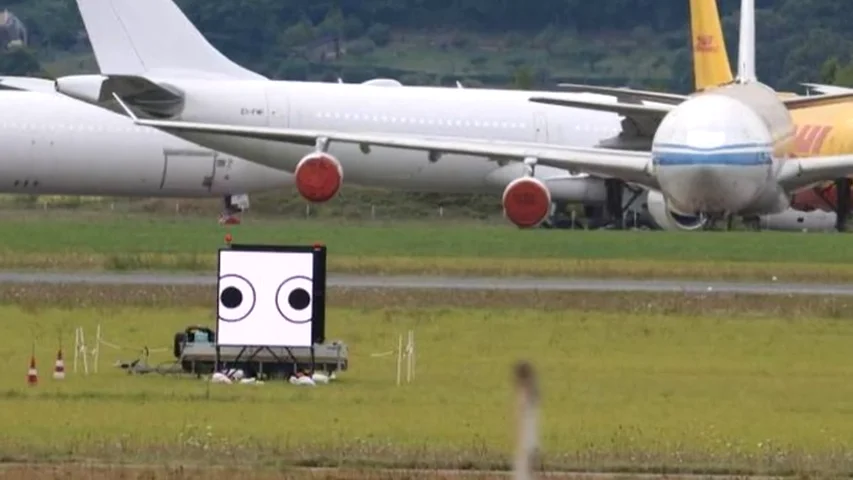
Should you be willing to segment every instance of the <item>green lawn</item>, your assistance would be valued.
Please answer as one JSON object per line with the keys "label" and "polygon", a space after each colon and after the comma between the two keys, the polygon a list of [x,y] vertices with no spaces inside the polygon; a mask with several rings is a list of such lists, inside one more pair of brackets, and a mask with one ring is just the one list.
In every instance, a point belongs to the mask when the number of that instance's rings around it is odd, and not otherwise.
{"label": "green lawn", "polygon": [[[519,230],[507,225],[483,226],[475,224],[409,223],[400,222],[351,224],[313,221],[255,220],[248,218],[243,225],[231,228],[236,243],[326,243],[332,255],[391,257],[479,257],[547,259],[597,259],[656,260],[690,262],[698,261],[853,264],[853,253],[849,237],[844,235],[762,232],[679,232]],[[208,253],[222,245],[226,229],[208,218],[181,218],[135,216],[81,220],[52,218],[45,220],[35,214],[26,219],[3,220],[4,236],[1,249],[8,252],[55,253]]]}
{"label": "green lawn", "polygon": [[[210,309],[69,309],[0,307],[0,337],[0,418],[6,459],[60,459],[72,457],[108,461],[165,463],[174,460],[221,463],[284,464],[499,467],[505,464],[512,442],[509,366],[518,359],[531,359],[538,370],[543,391],[542,438],[545,465],[550,468],[782,471],[829,470],[853,467],[848,455],[853,428],[849,420],[853,367],[849,360],[853,323],[823,318],[724,317],[493,309],[330,309],[327,332],[351,345],[351,369],[335,383],[310,390],[276,382],[258,386],[212,385],[193,378],[172,378],[158,375],[130,376],[110,365],[116,358],[134,359],[142,345],[169,350],[173,333],[190,323],[210,324]],[[81,325],[90,341],[99,322],[105,339],[119,348],[101,347],[100,372],[87,376],[71,373],[61,384],[49,378],[60,329],[64,332],[67,367],[71,370],[73,327]],[[417,358],[415,382],[396,388],[393,355],[375,355],[394,349],[397,335],[415,329]],[[27,388],[25,376],[31,344],[35,338],[42,383]],[[169,360],[170,351],[154,352],[152,362]]]}
{"label": "green lawn", "polygon": [[394,274],[624,278],[661,278],[803,282],[853,282],[853,250],[846,248],[849,237],[842,235],[764,232],[669,232],[540,230],[522,231],[507,225],[443,222],[345,222],[294,220],[246,219],[243,225],[228,229],[218,225],[210,218],[142,215],[89,214],[75,216],[42,214],[4,219],[5,235],[0,252],[0,268],[19,270],[133,270],[214,271],[217,249],[224,245],[224,234],[231,232],[236,243],[301,244],[321,242],[329,247],[329,269],[334,272],[360,274]]}

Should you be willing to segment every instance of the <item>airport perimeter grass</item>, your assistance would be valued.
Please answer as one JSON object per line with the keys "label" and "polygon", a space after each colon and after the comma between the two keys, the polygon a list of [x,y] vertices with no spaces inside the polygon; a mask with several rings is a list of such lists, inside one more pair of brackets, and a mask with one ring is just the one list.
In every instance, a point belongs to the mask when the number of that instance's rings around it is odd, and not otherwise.
{"label": "airport perimeter grass", "polygon": [[[647,296],[648,305],[635,305],[641,297],[626,294],[622,312],[595,308],[594,303],[567,309],[562,295],[545,295],[540,308],[481,307],[491,300],[476,292],[443,297],[434,293],[335,290],[330,296],[328,336],[349,343],[352,368],[335,383],[311,389],[276,383],[261,385],[210,385],[198,379],[128,375],[110,365],[115,359],[134,359],[143,345],[154,349],[152,361],[168,361],[172,334],[189,324],[211,324],[211,308],[202,306],[203,289],[153,289],[119,296],[117,288],[94,296],[97,286],[54,287],[18,285],[0,290],[0,339],[0,414],[5,462],[84,459],[135,464],[227,464],[281,469],[288,465],[459,468],[506,468],[512,440],[509,367],[516,359],[533,359],[540,375],[543,393],[542,438],[545,469],[837,473],[853,471],[850,452],[853,424],[849,421],[853,366],[849,358],[853,329],[847,304],[838,304],[835,313],[815,310],[817,316],[804,316],[813,298],[781,297],[776,308],[731,296]],[[72,370],[72,329],[80,324],[90,340],[100,322],[105,339],[121,349],[102,348],[99,374],[72,374],[61,384],[50,378],[59,329],[63,328],[68,371]],[[394,349],[397,335],[415,329],[418,355],[415,382],[398,388],[394,384],[394,356],[374,356]],[[35,388],[25,386],[26,366],[34,336],[42,382]],[[89,301],[88,308],[70,308],[75,297]],[[389,301],[399,301],[400,308],[380,308]],[[143,307],[160,301],[168,307]]]}
{"label": "airport perimeter grass", "polygon": [[453,224],[447,223],[341,224],[312,221],[246,219],[243,225],[225,229],[209,218],[132,215],[84,214],[69,219],[68,214],[30,212],[28,216],[13,215],[3,218],[5,235],[0,249],[0,268],[12,269],[181,270],[212,271],[215,267],[215,250],[223,244],[224,233],[231,231],[237,243],[302,243],[323,242],[329,246],[331,271],[368,274],[425,274],[562,276],[755,280],[803,281],[853,281],[853,253],[846,235],[737,232],[694,232],[690,233],[589,231],[521,231],[508,225]]}

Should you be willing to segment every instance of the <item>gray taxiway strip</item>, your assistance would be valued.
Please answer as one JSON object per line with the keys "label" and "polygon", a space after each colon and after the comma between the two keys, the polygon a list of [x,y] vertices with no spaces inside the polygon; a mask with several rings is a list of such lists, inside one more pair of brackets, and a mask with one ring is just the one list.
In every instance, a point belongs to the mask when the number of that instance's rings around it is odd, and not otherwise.
{"label": "gray taxiway strip", "polygon": [[[515,277],[505,278],[434,276],[364,276],[337,274],[330,274],[326,284],[333,287],[423,289],[555,291],[626,292],[632,291],[643,292],[723,293],[769,294],[853,295],[853,285],[835,284],[805,284],[770,282],[763,283],[751,282],[726,282],[658,280],[584,279]],[[213,285],[217,279],[211,274],[127,273],[97,273],[91,272],[67,273],[16,272],[0,272],[0,283],[75,283],[125,285]]]}

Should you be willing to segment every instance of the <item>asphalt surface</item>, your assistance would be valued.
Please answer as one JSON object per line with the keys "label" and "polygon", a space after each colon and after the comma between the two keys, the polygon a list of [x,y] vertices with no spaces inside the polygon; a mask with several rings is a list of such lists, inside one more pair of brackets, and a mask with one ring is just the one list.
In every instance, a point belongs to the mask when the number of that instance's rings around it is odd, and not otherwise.
{"label": "asphalt surface", "polygon": [[[774,294],[853,295],[853,285],[839,284],[805,284],[770,282],[722,282],[698,281],[546,278],[513,277],[509,278],[432,276],[366,276],[329,274],[327,286],[358,288],[441,289],[468,290],[565,291],[626,292],[739,293],[750,294]],[[68,273],[14,272],[0,272],[0,283],[34,283],[57,284],[80,283],[122,285],[215,285],[216,277],[207,274],[133,273],[96,273],[90,272]]]}

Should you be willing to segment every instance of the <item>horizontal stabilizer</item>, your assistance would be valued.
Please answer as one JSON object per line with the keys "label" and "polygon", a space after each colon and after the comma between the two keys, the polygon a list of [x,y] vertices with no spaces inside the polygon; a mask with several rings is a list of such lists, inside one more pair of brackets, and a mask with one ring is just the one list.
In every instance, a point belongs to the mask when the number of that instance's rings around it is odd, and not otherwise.
{"label": "horizontal stabilizer", "polygon": [[822,95],[781,99],[789,110],[827,105],[853,101],[853,90],[847,90],[847,91]]}
{"label": "horizontal stabilizer", "polygon": [[801,83],[801,85],[811,89],[821,94],[833,94],[840,93],[849,92],[853,91],[853,88],[843,87],[832,85],[821,84],[813,83]]}
{"label": "horizontal stabilizer", "polygon": [[9,76],[0,76],[0,90],[12,90],[29,91],[47,93],[56,93],[54,81],[35,77]]}
{"label": "horizontal stabilizer", "polygon": [[545,97],[533,97],[529,99],[531,102],[561,106],[594,110],[615,113],[625,116],[649,116],[662,119],[673,107],[669,105],[650,105],[623,103],[607,103],[574,99],[553,98]]}
{"label": "horizontal stabilizer", "polygon": [[621,87],[616,87],[596,86],[566,83],[562,83],[558,86],[571,92],[592,93],[615,96],[618,98],[627,100],[650,101],[668,104],[678,104],[689,98],[684,95],[641,90],[637,90]]}
{"label": "horizontal stabilizer", "polygon": [[476,156],[491,160],[523,161],[532,158],[540,164],[568,170],[572,173],[585,173],[605,177],[614,177],[648,188],[658,188],[657,183],[651,172],[651,156],[649,152],[639,152],[599,148],[585,148],[535,143],[491,141],[444,137],[421,137],[406,135],[346,132],[202,123],[164,120],[145,120],[137,118],[133,111],[116,95],[116,100],[136,124],[156,128],[171,133],[205,133],[266,140],[305,145],[311,145],[339,143],[358,144],[367,153],[374,147],[396,148],[421,151],[436,159],[445,154]]}
{"label": "horizontal stabilizer", "polygon": [[783,101],[787,99],[789,99],[798,98],[802,96],[794,92],[777,91],[776,93],[778,98]]}
{"label": "horizontal stabilizer", "polygon": [[103,83],[99,99],[99,103],[111,101],[114,94],[122,98],[125,102],[152,117],[165,118],[178,115],[184,106],[184,97],[182,93],[173,87],[158,84],[142,76],[124,75],[109,75]]}
{"label": "horizontal stabilizer", "polygon": [[791,193],[815,184],[850,176],[853,176],[853,155],[839,155],[837,156],[825,156],[798,158],[789,160],[783,163],[777,177],[778,182],[787,192]]}

